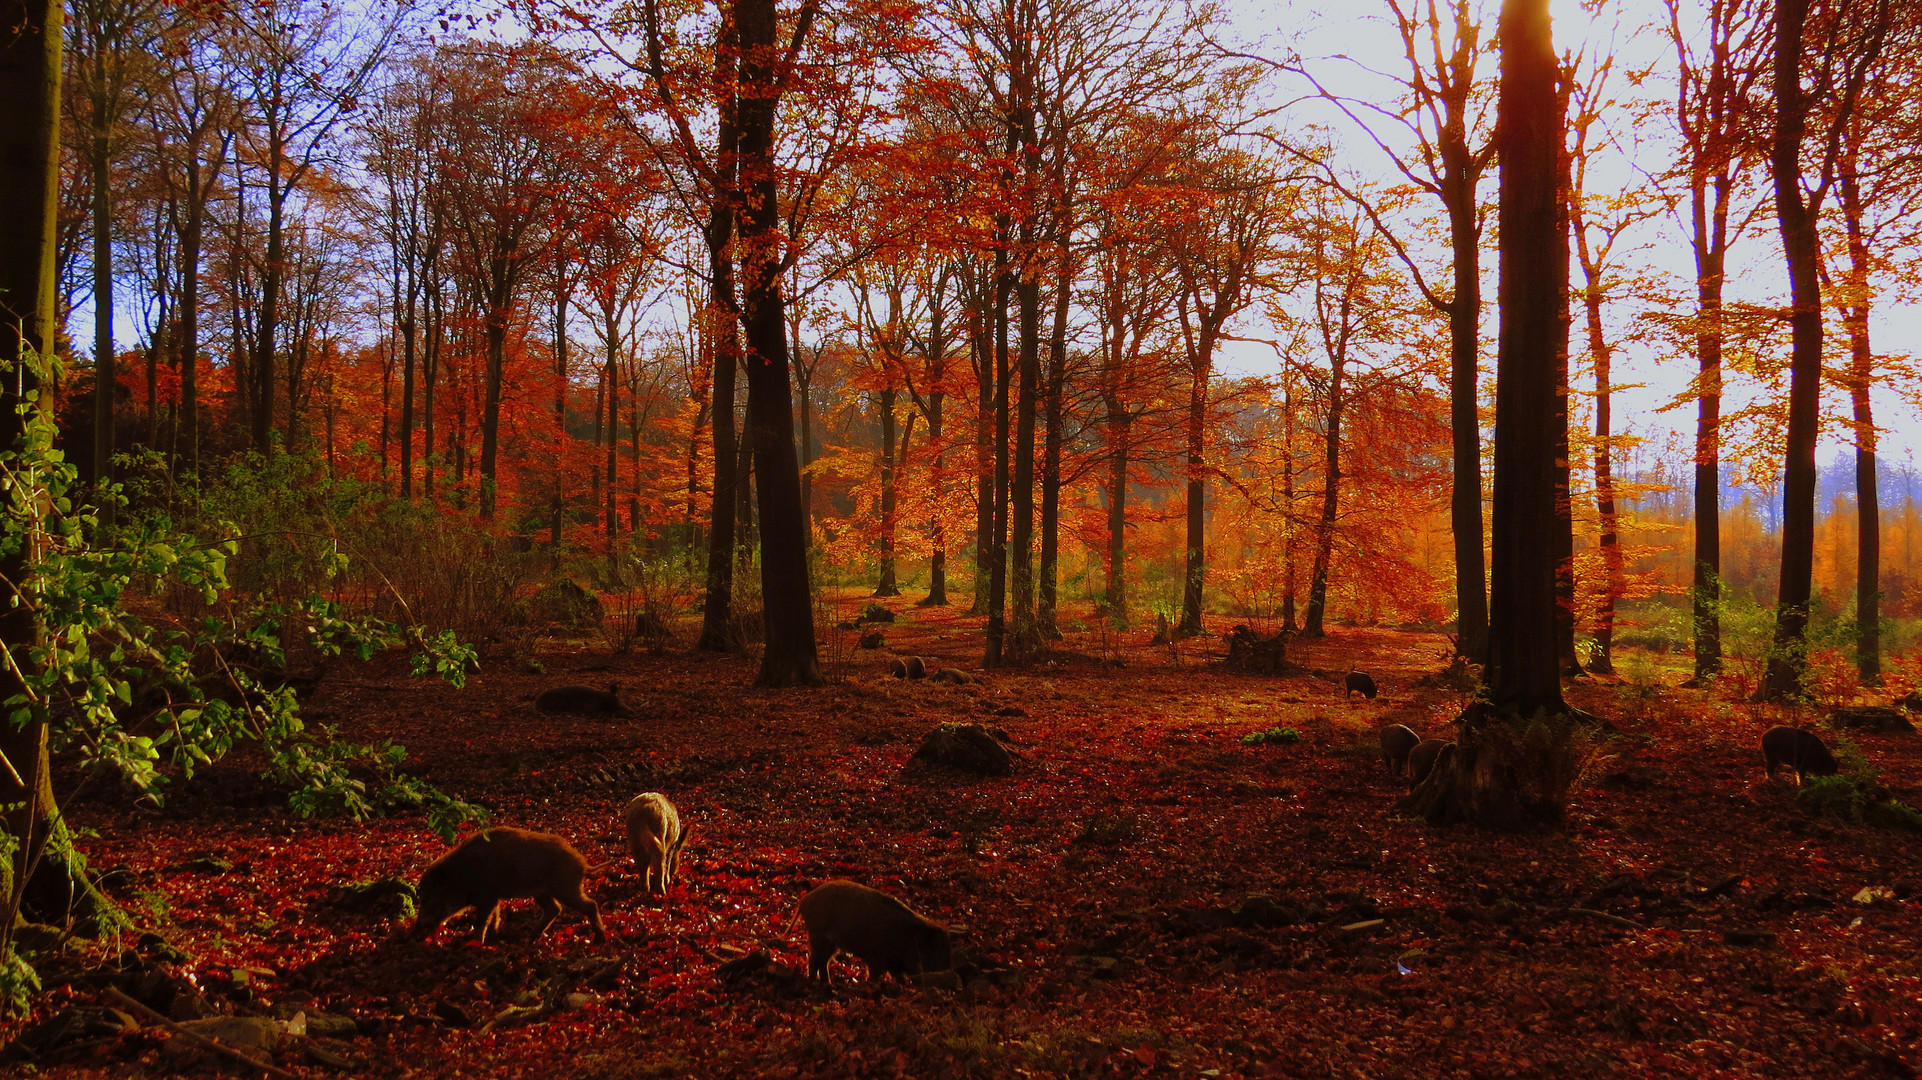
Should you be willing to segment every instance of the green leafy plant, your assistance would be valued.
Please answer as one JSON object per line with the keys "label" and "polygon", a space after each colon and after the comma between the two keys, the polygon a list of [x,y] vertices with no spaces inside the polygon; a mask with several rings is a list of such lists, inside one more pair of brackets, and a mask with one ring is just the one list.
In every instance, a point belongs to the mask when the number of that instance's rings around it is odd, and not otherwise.
{"label": "green leafy plant", "polygon": [[1246,745],[1260,745],[1275,744],[1288,745],[1298,743],[1301,738],[1300,732],[1295,728],[1278,726],[1267,729],[1248,733],[1240,740]]}

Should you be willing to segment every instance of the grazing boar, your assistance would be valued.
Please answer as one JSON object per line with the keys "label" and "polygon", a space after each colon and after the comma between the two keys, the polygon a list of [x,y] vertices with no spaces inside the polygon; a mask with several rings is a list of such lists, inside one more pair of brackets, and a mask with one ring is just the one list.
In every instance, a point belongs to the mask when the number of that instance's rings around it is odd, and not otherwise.
{"label": "grazing boar", "polygon": [[512,898],[533,898],[546,916],[534,937],[540,938],[565,905],[586,915],[601,941],[607,937],[597,904],[582,892],[582,882],[589,868],[583,856],[564,839],[556,835],[499,826],[474,835],[427,868],[418,887],[418,917],[410,933],[419,940],[429,937],[450,917],[470,907],[480,913],[479,939],[484,943],[489,933],[498,928],[500,901]]}
{"label": "grazing boar", "polygon": [[895,678],[913,680],[918,680],[926,677],[928,673],[925,662],[919,656],[910,656],[903,658],[897,658],[890,663],[890,675]]}
{"label": "grazing boar", "polygon": [[925,971],[942,971],[953,967],[948,929],[914,912],[903,903],[879,891],[844,879],[821,883],[800,899],[796,918],[805,923],[809,937],[809,976],[828,982],[827,962],[839,951],[850,954],[865,962],[870,980],[891,974],[899,981]]}
{"label": "grazing boar", "polygon": [[1369,699],[1376,699],[1378,692],[1377,687],[1371,676],[1358,670],[1351,670],[1345,677],[1345,698],[1351,699],[1354,693],[1359,692]]}
{"label": "grazing boar", "polygon": [[967,672],[956,668],[945,668],[932,673],[929,678],[935,682],[953,685],[965,685],[980,682],[979,678],[971,675]]}
{"label": "grazing boar", "polygon": [[1410,754],[1422,741],[1417,733],[1405,725],[1393,725],[1383,730],[1380,735],[1380,743],[1385,763],[1394,775],[1403,775],[1406,771]]}
{"label": "grazing boar", "polygon": [[1408,754],[1407,774],[1412,785],[1420,785],[1433,769],[1442,750],[1454,743],[1438,739],[1431,738],[1420,741]]}
{"label": "grazing boar", "polygon": [[611,682],[605,691],[583,686],[568,686],[553,688],[541,693],[535,701],[536,710],[545,713],[561,713],[594,716],[607,716],[633,718],[635,714],[619,700],[619,683]]}
{"label": "grazing boar", "polygon": [[1840,770],[1836,759],[1818,736],[1808,730],[1786,726],[1777,726],[1768,730],[1763,737],[1762,744],[1767,775],[1773,779],[1779,766],[1788,765],[1796,771],[1799,784],[1808,776],[1832,776]]}
{"label": "grazing boar", "polygon": [[680,855],[687,838],[687,830],[681,822],[677,810],[665,796],[656,792],[647,792],[639,795],[628,804],[624,819],[629,848],[637,864],[645,868],[645,882],[651,895],[665,895],[678,871]]}
{"label": "grazing boar", "polygon": [[885,636],[882,631],[873,630],[863,633],[860,637],[858,642],[860,649],[869,650],[881,648],[885,640]]}

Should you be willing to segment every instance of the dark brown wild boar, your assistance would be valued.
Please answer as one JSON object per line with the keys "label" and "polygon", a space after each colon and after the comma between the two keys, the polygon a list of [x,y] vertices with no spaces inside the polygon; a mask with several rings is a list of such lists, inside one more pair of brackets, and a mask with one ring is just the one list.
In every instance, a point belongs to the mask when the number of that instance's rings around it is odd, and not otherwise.
{"label": "dark brown wild boar", "polygon": [[1358,670],[1351,670],[1345,677],[1344,681],[1345,691],[1345,698],[1352,699],[1353,694],[1359,692],[1369,699],[1375,699],[1378,695],[1378,688],[1371,676]]}
{"label": "dark brown wild boar", "polygon": [[919,656],[911,656],[893,660],[890,664],[890,675],[895,678],[911,680],[918,680],[926,677],[927,673],[925,662]]}
{"label": "dark brown wild boar", "polygon": [[411,934],[425,940],[451,916],[471,907],[480,914],[479,938],[483,943],[498,926],[500,901],[512,898],[532,898],[546,914],[534,936],[537,940],[557,917],[563,904],[586,915],[600,940],[607,937],[597,904],[582,892],[582,881],[589,868],[585,859],[572,845],[557,835],[499,826],[476,834],[429,866],[422,876],[417,895],[419,913]]}
{"label": "dark brown wild boar", "polygon": [[827,963],[838,951],[850,954],[865,962],[870,980],[891,974],[899,981],[925,971],[943,971],[953,967],[948,929],[919,915],[891,896],[848,880],[832,880],[815,887],[800,899],[796,917],[806,924],[809,936],[809,975],[824,982],[828,980]]}
{"label": "dark brown wild boar", "polygon": [[619,700],[619,684],[611,682],[605,691],[583,686],[568,686],[553,688],[543,692],[535,701],[536,710],[545,713],[561,713],[594,716],[609,716],[632,718],[636,715]]}
{"label": "dark brown wild boar", "polygon": [[1420,736],[1413,730],[1405,725],[1393,725],[1383,730],[1379,736],[1384,760],[1394,775],[1403,775],[1406,771],[1410,754],[1422,741]]}
{"label": "dark brown wild boar", "polygon": [[646,887],[651,894],[664,896],[677,873],[681,850],[687,838],[687,831],[680,821],[677,810],[665,796],[656,792],[646,792],[631,800],[625,814],[625,829],[630,849],[637,864],[645,868]]}
{"label": "dark brown wild boar", "polygon": [[1407,772],[1411,785],[1418,785],[1424,781],[1433,769],[1442,750],[1454,743],[1438,739],[1430,738],[1422,741],[1408,753]]}
{"label": "dark brown wild boar", "polygon": [[1777,726],[1768,730],[1763,737],[1762,744],[1767,775],[1773,779],[1779,766],[1786,765],[1795,769],[1799,784],[1807,776],[1833,776],[1840,770],[1836,759],[1818,736],[1808,730],[1785,726]]}

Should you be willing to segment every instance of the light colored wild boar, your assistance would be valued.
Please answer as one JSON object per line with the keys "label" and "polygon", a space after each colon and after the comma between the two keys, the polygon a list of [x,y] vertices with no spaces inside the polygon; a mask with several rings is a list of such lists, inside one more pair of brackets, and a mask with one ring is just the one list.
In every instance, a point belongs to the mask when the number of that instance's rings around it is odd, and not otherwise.
{"label": "light colored wild boar", "polygon": [[637,864],[644,868],[647,890],[654,895],[665,895],[678,870],[681,851],[687,839],[687,830],[680,820],[677,810],[665,796],[657,792],[647,792],[639,795],[630,802],[625,813],[625,828],[630,850]]}
{"label": "light colored wild boar", "polygon": [[1403,775],[1406,771],[1410,754],[1422,741],[1420,736],[1408,726],[1397,724],[1384,729],[1380,735],[1380,743],[1384,760],[1394,775]]}
{"label": "light colored wild boar", "polygon": [[911,680],[918,680],[924,678],[928,673],[924,660],[918,656],[910,656],[896,659],[890,663],[890,675],[895,678]]}
{"label": "light colored wild boar", "polygon": [[887,894],[851,881],[833,879],[814,888],[800,899],[796,918],[805,923],[809,936],[809,975],[826,983],[828,962],[838,951],[850,954],[865,962],[870,980],[892,974],[899,982],[921,972],[949,970],[953,965],[948,929],[922,916]]}
{"label": "light colored wild boar", "polygon": [[582,892],[582,881],[589,869],[585,858],[564,839],[556,835],[499,826],[474,835],[426,868],[418,889],[418,917],[410,933],[416,938],[427,939],[450,917],[471,907],[480,914],[479,938],[483,943],[498,926],[500,901],[513,898],[532,898],[546,915],[534,936],[537,940],[553,922],[564,905],[585,914],[601,941],[607,937],[597,904]]}

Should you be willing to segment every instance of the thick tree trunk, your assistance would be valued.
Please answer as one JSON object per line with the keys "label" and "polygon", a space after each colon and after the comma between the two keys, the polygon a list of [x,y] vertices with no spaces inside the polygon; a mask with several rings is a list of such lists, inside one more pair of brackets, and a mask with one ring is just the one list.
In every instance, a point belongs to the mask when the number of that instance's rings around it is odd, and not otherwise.
{"label": "thick tree trunk", "polygon": [[[765,644],[757,685],[777,687],[820,684],[807,557],[807,541],[795,444],[784,305],[780,277],[782,245],[774,154],[774,126],[783,77],[776,72],[776,5],[774,0],[735,0],[736,24],[740,36],[743,96],[739,105],[741,174],[747,198],[741,238],[746,286],[743,325],[748,373],[749,415],[760,514]],[[806,13],[792,37],[796,49],[808,30]]]}
{"label": "thick tree trunk", "polygon": [[1072,259],[1065,243],[1058,269],[1048,363],[1042,394],[1044,441],[1041,465],[1040,552],[1036,620],[1037,635],[1044,640],[1059,640],[1063,637],[1057,625],[1058,583],[1059,513],[1063,432],[1063,396],[1067,362],[1067,329],[1072,283]]}
{"label": "thick tree trunk", "polygon": [[[1039,394],[1040,318],[1040,287],[1032,272],[1024,273],[1017,290],[1021,338],[1018,363],[1019,399],[1016,410],[1011,499],[1010,558],[1012,624],[1011,643],[1016,657],[1030,656],[1038,647],[1035,601],[1035,440]],[[1024,249],[1032,251],[1032,236],[1024,236]]]}
{"label": "thick tree trunk", "polygon": [[[16,365],[28,348],[50,356],[55,346],[56,234],[59,151],[62,6],[50,0],[0,0],[0,102],[0,203],[0,269],[0,360]],[[0,962],[11,957],[13,927],[31,869],[39,859],[57,819],[47,751],[48,727],[44,711],[34,710],[26,724],[0,723],[0,752],[15,768],[0,771],[0,826],[14,842],[12,857],[0,865]],[[31,608],[24,604],[0,603],[0,643],[23,663],[40,630]],[[0,379],[0,449],[18,447],[25,427],[16,409],[23,399],[14,391],[35,392],[37,383],[24,375]],[[0,556],[0,577],[17,582],[26,580],[30,553],[24,546]],[[11,697],[23,688],[10,669],[0,666],[0,698]]]}
{"label": "thick tree trunk", "polygon": [[1207,402],[1215,335],[1209,316],[1204,314],[1196,345],[1197,355],[1191,358],[1191,380],[1186,428],[1186,461],[1187,465],[1184,581],[1182,611],[1177,632],[1184,637],[1202,633],[1202,605],[1205,570],[1205,439],[1207,416]]}
{"label": "thick tree trunk", "polygon": [[975,467],[976,521],[974,552],[974,576],[969,616],[987,616],[990,610],[995,496],[993,444],[996,352],[990,327],[994,325],[986,311],[977,309],[970,313],[970,350],[976,377]]}
{"label": "thick tree trunk", "polygon": [[[735,404],[736,360],[736,302],[731,255],[735,218],[731,193],[716,191],[707,227],[711,296],[707,322],[713,350],[713,367],[710,391],[714,479],[711,499],[703,621],[696,648],[713,651],[733,651],[739,647],[731,622],[732,613],[736,467]],[[730,110],[723,110],[717,161],[732,162],[738,137]]]}
{"label": "thick tree trunk", "polygon": [[1560,689],[1556,625],[1556,418],[1558,407],[1557,354],[1566,347],[1562,313],[1568,270],[1568,246],[1559,204],[1563,114],[1546,0],[1505,0],[1502,14],[1498,138],[1501,184],[1499,208],[1501,325],[1498,361],[1488,688],[1490,701],[1500,712],[1521,716],[1566,712]]}
{"label": "thick tree trunk", "polygon": [[[989,598],[984,667],[1001,667],[1007,657],[1007,604],[1010,405],[1012,370],[1009,348],[1008,304],[1014,289],[1013,274],[1004,248],[997,251],[997,270],[992,317],[994,321],[993,471],[992,524],[989,540]],[[1005,238],[1010,234],[1005,225],[998,233]]]}
{"label": "thick tree trunk", "polygon": [[1808,0],[1776,0],[1774,71],[1777,105],[1772,136],[1771,167],[1778,222],[1791,288],[1791,339],[1790,382],[1783,489],[1782,546],[1776,622],[1765,679],[1757,698],[1770,701],[1792,700],[1803,696],[1807,661],[1806,628],[1810,616],[1817,474],[1815,462],[1823,340],[1817,217],[1803,190],[1801,147],[1811,102],[1800,83]]}
{"label": "thick tree trunk", "polygon": [[1722,662],[1720,615],[1722,604],[1720,537],[1720,505],[1721,489],[1719,459],[1723,328],[1723,289],[1730,185],[1726,176],[1709,177],[1698,174],[1691,189],[1693,240],[1697,270],[1697,331],[1694,338],[1698,368],[1698,416],[1695,447],[1693,535],[1694,549],[1691,601],[1695,664],[1692,682],[1698,685],[1720,673]]}

